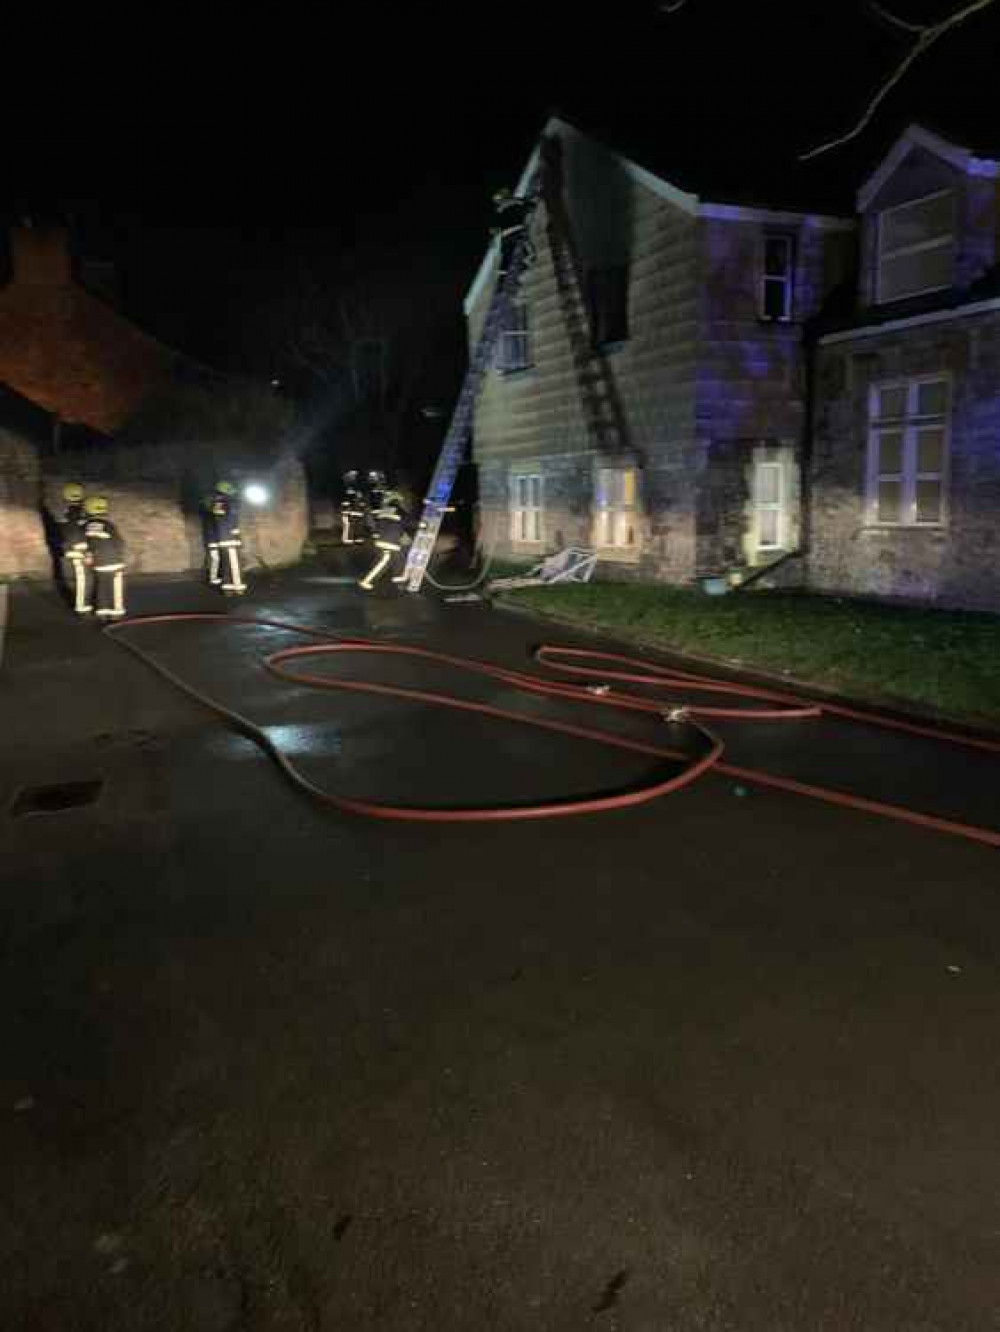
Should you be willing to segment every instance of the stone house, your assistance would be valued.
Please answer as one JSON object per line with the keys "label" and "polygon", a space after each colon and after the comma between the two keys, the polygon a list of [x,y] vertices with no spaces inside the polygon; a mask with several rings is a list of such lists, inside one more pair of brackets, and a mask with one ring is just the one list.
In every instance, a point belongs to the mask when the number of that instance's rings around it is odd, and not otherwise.
{"label": "stone house", "polygon": [[981,157],[920,127],[910,126],[860,189],[857,200],[860,251],[855,308],[849,320],[827,325],[817,338],[815,407],[811,470],[812,526],[808,560],[809,585],[819,588],[1000,611],[1000,159]]}
{"label": "stone house", "polygon": [[152,338],[82,283],[65,228],[20,226],[10,230],[8,275],[0,296],[0,576],[37,576],[51,571],[51,517],[61,511],[61,486],[71,478],[106,493],[127,543],[132,571],[177,572],[198,566],[202,559],[198,502],[219,469],[268,482],[273,504],[248,518],[249,562],[288,563],[298,558],[306,535],[307,517],[304,475],[295,454],[278,439],[266,457],[236,436],[221,451],[184,436],[183,424],[155,440],[142,432],[151,405],[196,386],[223,398],[233,385]]}
{"label": "stone house", "polygon": [[[988,543],[990,497],[996,501],[1000,448],[989,427],[990,401],[996,401],[997,345],[980,287],[997,258],[996,166],[917,128],[909,129],[862,191],[858,218],[703,199],[603,146],[560,119],[552,119],[541,140],[558,140],[564,166],[562,191],[590,325],[624,427],[613,451],[593,427],[549,246],[545,204],[538,206],[531,229],[538,257],[529,269],[476,408],[473,445],[480,483],[482,539],[507,557],[531,558],[572,543],[597,549],[603,576],[686,582],[711,574],[738,580],[763,569],[766,579],[860,594],[917,596],[945,603],[1000,606],[1000,595],[987,589],[989,559],[951,551],[949,520],[958,517]],[[871,510],[871,435],[865,418],[872,385],[925,377],[930,384],[939,368],[951,377],[945,409],[938,388],[919,389],[920,405],[948,415],[947,439],[941,443],[941,494],[951,487],[932,518],[930,472],[907,472],[900,484],[910,508],[890,522],[891,472],[878,472],[884,502],[876,523]],[[478,338],[493,289],[497,258],[490,250],[464,300],[471,344]],[[926,263],[940,277],[948,252],[956,266],[932,292],[913,293],[910,274]],[[860,299],[836,326],[830,312],[857,280]],[[950,243],[919,231],[938,224],[939,215],[953,219]],[[931,437],[918,419],[922,459],[930,460]],[[537,148],[518,185],[523,190],[537,162]],[[888,210],[888,241],[878,239],[879,220]],[[975,329],[962,356],[952,343]],[[932,202],[906,209],[921,193]],[[975,499],[956,488],[967,479]]]}

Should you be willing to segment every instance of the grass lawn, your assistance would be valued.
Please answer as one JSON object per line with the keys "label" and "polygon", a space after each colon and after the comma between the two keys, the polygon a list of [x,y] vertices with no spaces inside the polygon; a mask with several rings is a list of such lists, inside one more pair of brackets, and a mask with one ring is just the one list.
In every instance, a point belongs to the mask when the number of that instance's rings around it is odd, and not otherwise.
{"label": "grass lawn", "polygon": [[1000,616],[896,607],[832,597],[782,592],[758,592],[711,597],[699,591],[647,585],[591,584],[583,586],[520,589],[504,595],[511,604],[669,649],[711,656],[817,683],[849,695],[1000,724]]}

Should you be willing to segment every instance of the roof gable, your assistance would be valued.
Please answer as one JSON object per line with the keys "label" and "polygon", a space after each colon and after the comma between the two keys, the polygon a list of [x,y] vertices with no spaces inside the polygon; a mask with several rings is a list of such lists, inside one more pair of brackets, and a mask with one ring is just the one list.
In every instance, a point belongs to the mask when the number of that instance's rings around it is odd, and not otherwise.
{"label": "roof gable", "polygon": [[922,148],[963,173],[975,176],[1000,177],[1000,162],[990,158],[977,157],[970,149],[958,145],[919,125],[911,124],[898,139],[877,168],[860,187],[857,197],[858,210],[864,212],[914,148]]}

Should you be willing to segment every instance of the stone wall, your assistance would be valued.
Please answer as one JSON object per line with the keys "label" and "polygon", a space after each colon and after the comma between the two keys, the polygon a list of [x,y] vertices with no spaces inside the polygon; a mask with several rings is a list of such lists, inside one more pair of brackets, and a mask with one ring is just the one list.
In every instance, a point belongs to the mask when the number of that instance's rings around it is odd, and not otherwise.
{"label": "stone wall", "polygon": [[[974,315],[956,314],[947,320],[821,343],[817,366],[819,378],[812,479],[812,535],[808,566],[810,585],[820,590],[905,598],[950,606],[1000,610],[1000,310]],[[942,526],[881,528],[868,521],[865,499],[869,389],[879,381],[941,372],[951,375],[950,450],[946,521]]]}
{"label": "stone wall", "polygon": [[304,469],[292,455],[265,464],[237,456],[219,459],[219,470],[207,465],[203,451],[192,448],[117,448],[109,443],[100,448],[51,453],[12,431],[0,431],[0,576],[44,576],[51,572],[51,545],[55,522],[63,511],[62,487],[69,481],[80,481],[89,492],[107,496],[111,515],[126,542],[129,568],[132,573],[177,573],[200,568],[203,558],[200,505],[217,475],[226,474],[237,482],[258,481],[269,489],[270,501],[259,509],[243,502],[242,519],[245,557],[249,568],[292,564],[300,558],[309,527]]}

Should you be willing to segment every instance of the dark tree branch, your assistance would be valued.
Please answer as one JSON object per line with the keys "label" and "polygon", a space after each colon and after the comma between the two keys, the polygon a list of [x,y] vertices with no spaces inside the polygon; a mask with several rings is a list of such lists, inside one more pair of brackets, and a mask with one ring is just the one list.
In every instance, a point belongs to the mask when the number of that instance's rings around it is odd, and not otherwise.
{"label": "dark tree branch", "polygon": [[[899,83],[913,63],[944,35],[971,16],[995,4],[998,0],[975,0],[936,23],[924,26],[907,25],[905,20],[895,20],[901,25],[905,25],[915,38],[912,45],[888,77],[878,89],[855,124],[844,133],[799,155],[799,161],[807,161],[844,144],[859,136],[871,121],[880,105],[891,90]],[[890,17],[888,11],[881,11],[884,17]]]}

